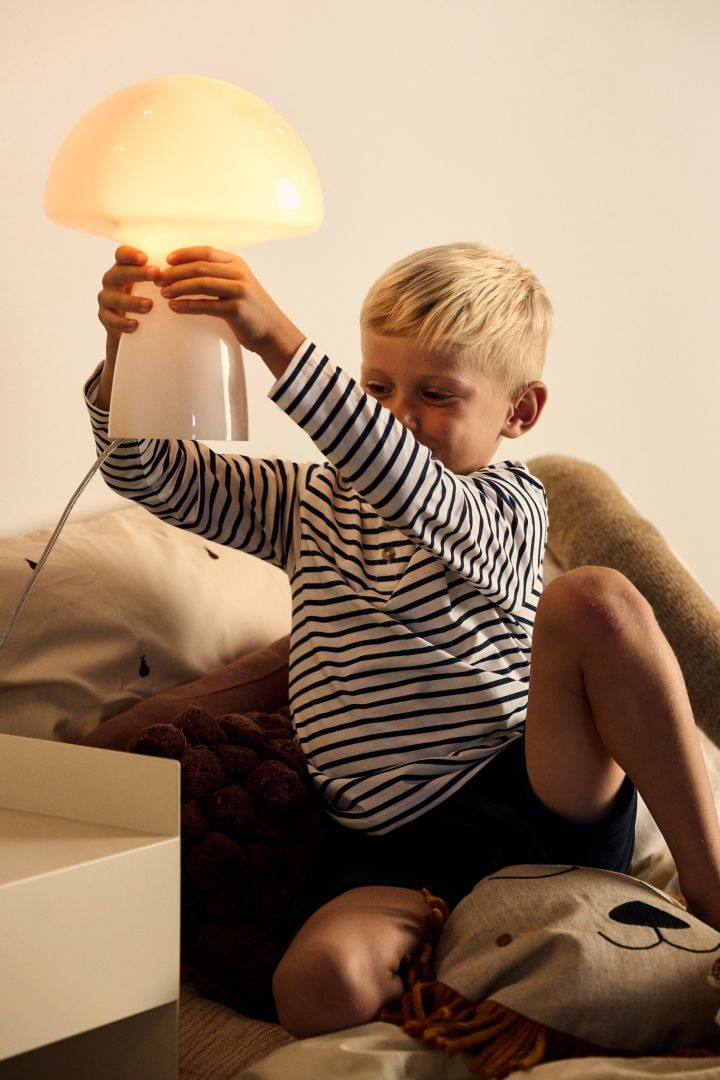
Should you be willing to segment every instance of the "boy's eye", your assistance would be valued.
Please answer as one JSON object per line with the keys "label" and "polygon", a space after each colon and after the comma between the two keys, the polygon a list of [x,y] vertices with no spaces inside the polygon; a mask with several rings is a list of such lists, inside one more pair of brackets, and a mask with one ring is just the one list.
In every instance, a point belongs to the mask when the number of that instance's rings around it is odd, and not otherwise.
{"label": "boy's eye", "polygon": [[[435,405],[445,404],[453,400],[454,395],[449,393],[429,389],[420,391],[421,397],[428,402]],[[365,382],[364,387],[365,391],[375,397],[381,397],[386,395],[391,392],[390,388],[384,384],[373,382]]]}

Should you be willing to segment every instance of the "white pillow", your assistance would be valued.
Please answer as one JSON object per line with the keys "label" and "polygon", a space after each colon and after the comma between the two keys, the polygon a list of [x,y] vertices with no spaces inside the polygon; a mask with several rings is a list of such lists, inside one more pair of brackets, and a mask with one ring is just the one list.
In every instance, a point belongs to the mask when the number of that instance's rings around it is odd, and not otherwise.
{"label": "white pillow", "polygon": [[[133,505],[87,521],[67,524],[31,592],[0,657],[0,732],[75,742],[105,720],[145,698],[191,680],[290,632],[290,587],[284,572],[256,557],[219,545],[163,522],[139,506]],[[50,529],[21,537],[0,540],[0,631],[4,629],[31,572],[30,563],[40,560]]]}

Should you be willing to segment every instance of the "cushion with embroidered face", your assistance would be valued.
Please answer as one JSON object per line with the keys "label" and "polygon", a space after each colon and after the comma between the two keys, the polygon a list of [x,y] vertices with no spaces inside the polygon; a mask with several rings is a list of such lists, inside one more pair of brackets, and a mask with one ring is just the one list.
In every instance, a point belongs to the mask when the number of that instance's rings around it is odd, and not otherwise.
{"label": "cushion with embroidered face", "polygon": [[453,911],[439,933],[433,963],[412,967],[406,977],[407,988],[400,1014],[382,1016],[399,1023],[427,1044],[471,1052],[471,1070],[479,1076],[497,1077],[544,1060],[605,1053],[633,1055],[683,1052],[684,1047],[719,1052],[720,1030],[715,1020],[720,998],[710,971],[719,971],[720,935],[658,889],[625,875],[574,866],[510,866],[481,880]]}

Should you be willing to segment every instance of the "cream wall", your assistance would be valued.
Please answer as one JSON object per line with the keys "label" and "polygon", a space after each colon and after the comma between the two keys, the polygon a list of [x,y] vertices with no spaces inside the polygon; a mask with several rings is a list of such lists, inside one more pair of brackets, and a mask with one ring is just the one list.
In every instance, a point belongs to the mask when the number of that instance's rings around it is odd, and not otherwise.
{"label": "cream wall", "polygon": [[[357,312],[366,287],[390,262],[423,245],[477,238],[509,252],[537,272],[552,298],[557,316],[546,375],[552,395],[540,426],[519,443],[505,443],[500,456],[571,454],[603,466],[662,532],[714,599],[720,603],[717,406],[720,399],[718,306],[720,42],[720,4],[715,0],[368,0],[357,4],[339,0],[212,0],[126,0],[121,5],[37,0],[31,5],[0,0],[4,61],[2,107],[4,217],[1,440],[3,466],[0,534],[53,523],[95,455],[79,390],[103,350],[103,332],[96,318],[96,295],[114,249],[108,241],[63,230],[42,218],[41,197],[47,166],[66,131],[92,104],[125,84],[164,73],[195,73],[231,81],[266,99],[297,129],[314,157],[326,196],[326,224],[313,237],[262,245],[246,252],[252,268],[294,320],[352,372],[359,370]],[[251,354],[247,359],[252,404],[250,453],[318,458],[312,444],[263,396],[272,379]],[[120,503],[96,477],[75,512],[79,518]]]}

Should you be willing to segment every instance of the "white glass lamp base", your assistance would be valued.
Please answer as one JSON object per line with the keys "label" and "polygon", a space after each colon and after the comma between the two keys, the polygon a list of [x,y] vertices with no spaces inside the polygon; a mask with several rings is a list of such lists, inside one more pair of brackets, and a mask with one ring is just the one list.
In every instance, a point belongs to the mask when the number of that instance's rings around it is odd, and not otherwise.
{"label": "white glass lamp base", "polygon": [[210,316],[184,315],[172,312],[154,284],[148,282],[134,287],[133,294],[148,296],[153,300],[153,310],[137,317],[138,327],[134,332],[122,335],[115,368],[110,407],[109,433],[111,438],[178,438],[214,441],[248,440],[247,398],[241,347],[225,322]]}

